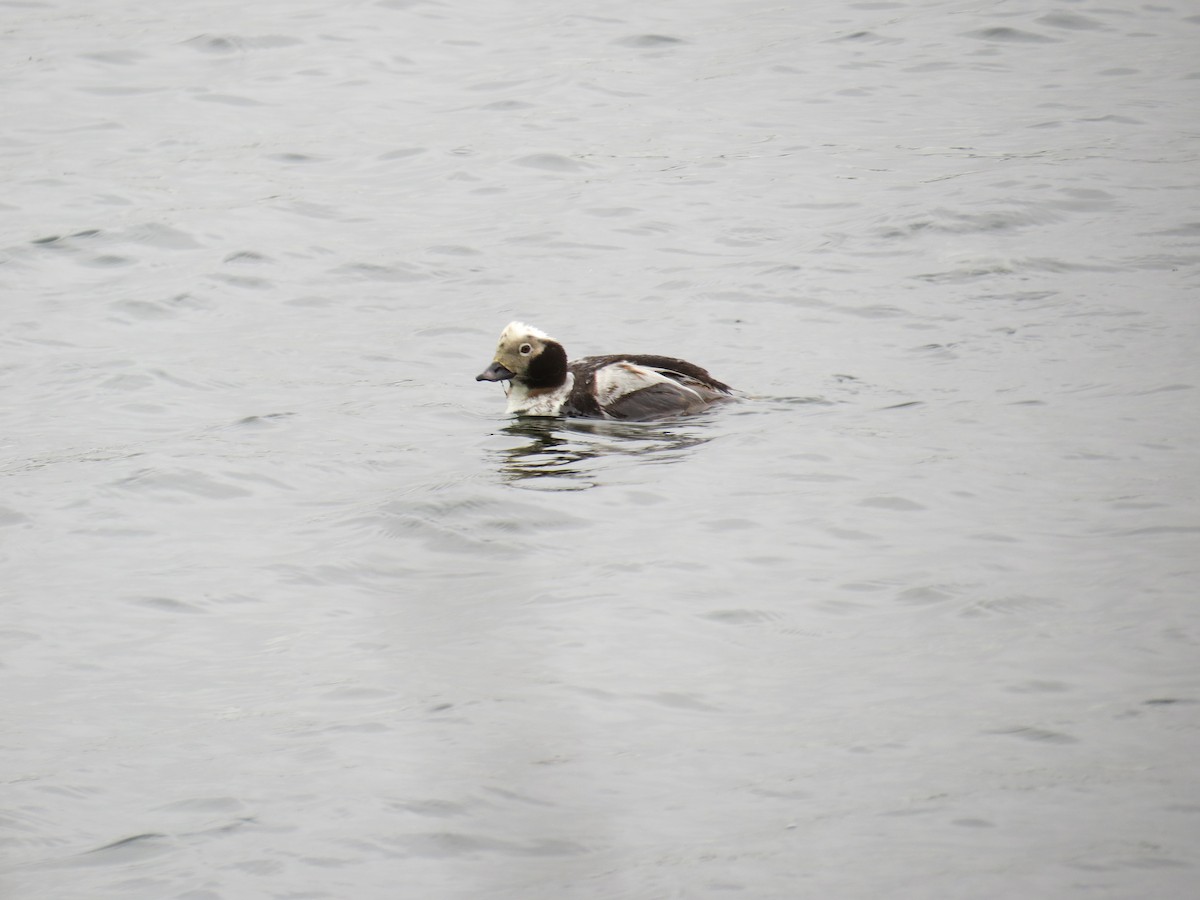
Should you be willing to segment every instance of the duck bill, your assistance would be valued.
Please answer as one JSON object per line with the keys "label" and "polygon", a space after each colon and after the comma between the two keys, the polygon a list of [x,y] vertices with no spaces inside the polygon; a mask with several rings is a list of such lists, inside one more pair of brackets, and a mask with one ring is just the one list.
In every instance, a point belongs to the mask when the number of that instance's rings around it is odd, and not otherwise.
{"label": "duck bill", "polygon": [[498,362],[493,362],[485,371],[476,376],[476,381],[489,381],[494,382],[510,380],[514,377],[514,373]]}

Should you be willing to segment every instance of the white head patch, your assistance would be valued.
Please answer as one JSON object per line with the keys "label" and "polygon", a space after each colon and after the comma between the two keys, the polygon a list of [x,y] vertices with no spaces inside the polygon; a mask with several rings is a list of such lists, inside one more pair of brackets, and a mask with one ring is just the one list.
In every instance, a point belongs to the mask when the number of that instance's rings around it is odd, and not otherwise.
{"label": "white head patch", "polygon": [[533,337],[544,341],[549,340],[553,340],[550,336],[538,329],[519,321],[513,321],[508,324],[501,334],[500,339],[501,345],[507,341],[514,341],[528,337]]}

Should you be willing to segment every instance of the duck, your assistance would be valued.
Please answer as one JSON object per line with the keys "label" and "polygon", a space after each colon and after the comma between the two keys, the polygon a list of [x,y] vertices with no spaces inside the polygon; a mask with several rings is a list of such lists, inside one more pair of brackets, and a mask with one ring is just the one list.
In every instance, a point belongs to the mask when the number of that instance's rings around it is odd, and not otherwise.
{"label": "duck", "polygon": [[696,413],[733,396],[733,390],[696,364],[668,356],[640,354],[620,354],[586,357],[570,362],[562,344],[537,328],[515,320],[503,328],[491,365],[476,377],[476,381],[505,382],[508,413],[523,416],[599,418],[636,421]]}

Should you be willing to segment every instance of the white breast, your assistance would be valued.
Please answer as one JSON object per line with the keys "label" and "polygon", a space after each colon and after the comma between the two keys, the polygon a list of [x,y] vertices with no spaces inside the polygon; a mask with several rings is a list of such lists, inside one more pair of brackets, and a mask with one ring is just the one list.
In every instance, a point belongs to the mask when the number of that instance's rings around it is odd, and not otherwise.
{"label": "white breast", "polygon": [[526,386],[515,381],[508,382],[507,393],[508,398],[507,411],[510,414],[537,416],[557,416],[567,401],[574,384],[574,373],[568,373],[566,380],[562,386],[551,391],[530,392]]}

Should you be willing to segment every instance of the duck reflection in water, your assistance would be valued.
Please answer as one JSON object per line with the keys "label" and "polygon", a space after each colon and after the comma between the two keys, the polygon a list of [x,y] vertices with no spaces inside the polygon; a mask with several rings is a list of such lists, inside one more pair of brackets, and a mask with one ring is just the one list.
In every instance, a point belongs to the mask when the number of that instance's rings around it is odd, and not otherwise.
{"label": "duck reflection in water", "polygon": [[647,462],[668,463],[682,459],[690,449],[710,441],[713,436],[699,433],[705,421],[691,416],[685,427],[679,423],[626,423],[610,421],[548,417],[522,417],[503,428],[500,433],[522,439],[523,443],[515,447],[497,452],[500,457],[500,471],[505,480],[517,486],[547,490],[583,490],[602,484],[606,461],[619,457],[635,457]]}

